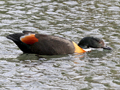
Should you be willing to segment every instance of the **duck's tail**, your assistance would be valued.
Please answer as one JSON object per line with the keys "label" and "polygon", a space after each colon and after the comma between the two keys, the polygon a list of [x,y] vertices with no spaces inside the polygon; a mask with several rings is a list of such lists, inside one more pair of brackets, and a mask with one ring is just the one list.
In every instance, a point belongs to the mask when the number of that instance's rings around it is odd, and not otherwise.
{"label": "duck's tail", "polygon": [[29,47],[30,46],[26,44],[22,42],[21,43],[20,37],[24,35],[24,33],[14,33],[16,34],[11,34],[7,36],[6,37],[14,42],[24,53],[30,53],[31,51]]}

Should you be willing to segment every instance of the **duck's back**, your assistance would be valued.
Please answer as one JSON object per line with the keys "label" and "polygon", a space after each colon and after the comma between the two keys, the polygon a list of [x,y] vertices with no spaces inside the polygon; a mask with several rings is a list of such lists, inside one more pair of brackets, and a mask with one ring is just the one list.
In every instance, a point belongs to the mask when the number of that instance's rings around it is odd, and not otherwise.
{"label": "duck's back", "polygon": [[37,54],[44,55],[54,55],[65,54],[69,54],[74,53],[74,51],[75,49],[73,44],[72,41],[70,41],[66,39],[60,37],[48,35],[38,34],[36,34],[35,37],[38,38],[38,42],[37,42],[30,46],[32,52],[39,53]]}

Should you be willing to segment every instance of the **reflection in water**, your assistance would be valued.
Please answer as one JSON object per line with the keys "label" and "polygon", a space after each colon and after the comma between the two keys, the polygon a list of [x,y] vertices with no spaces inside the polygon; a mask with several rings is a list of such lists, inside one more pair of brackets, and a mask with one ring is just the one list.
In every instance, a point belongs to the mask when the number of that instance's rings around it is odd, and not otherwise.
{"label": "reflection in water", "polygon": [[[120,79],[119,81],[120,73],[120,52],[119,54],[120,48],[120,38],[119,32],[120,34],[119,27],[120,29],[119,22],[120,22],[119,17],[120,10],[119,9],[120,5],[118,0],[112,0],[114,1],[106,0],[97,0],[87,1],[83,0],[73,1],[62,0],[58,1],[47,0],[43,1],[39,0],[16,0],[18,1],[10,0],[2,0],[0,3],[0,86],[1,90],[7,90],[5,89],[14,90],[22,90],[26,89],[31,90],[45,90],[49,89],[54,90],[86,90],[106,89],[108,90],[115,89],[119,90],[120,86]],[[86,36],[92,36],[104,39],[108,46],[112,47],[113,49],[111,52],[102,50],[94,50],[90,52],[80,55],[70,54],[72,55],[58,56],[41,56],[44,58],[40,58],[33,54],[22,54],[22,53],[13,42],[5,38],[8,34],[24,31],[22,30],[29,30],[38,32],[44,34],[60,36],[76,42],[77,43],[82,38]]]}

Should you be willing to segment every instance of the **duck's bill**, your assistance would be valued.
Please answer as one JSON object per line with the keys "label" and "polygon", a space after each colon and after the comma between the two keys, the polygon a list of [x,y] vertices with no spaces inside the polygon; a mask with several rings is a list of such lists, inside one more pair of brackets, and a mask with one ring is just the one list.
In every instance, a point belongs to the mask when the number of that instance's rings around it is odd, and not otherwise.
{"label": "duck's bill", "polygon": [[112,48],[110,47],[103,47],[103,49],[108,50],[112,50]]}

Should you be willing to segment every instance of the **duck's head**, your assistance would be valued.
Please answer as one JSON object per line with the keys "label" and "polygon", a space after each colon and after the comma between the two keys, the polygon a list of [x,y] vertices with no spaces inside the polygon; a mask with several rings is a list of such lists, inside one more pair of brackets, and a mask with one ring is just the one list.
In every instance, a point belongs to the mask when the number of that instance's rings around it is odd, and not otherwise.
{"label": "duck's head", "polygon": [[78,44],[79,47],[80,45],[80,47],[85,49],[90,47],[93,48],[101,48],[109,50],[112,50],[112,48],[108,47],[105,45],[103,40],[95,37],[84,37],[83,40],[82,38]]}

